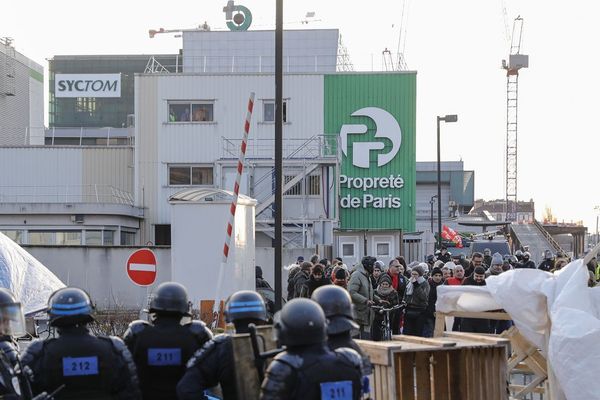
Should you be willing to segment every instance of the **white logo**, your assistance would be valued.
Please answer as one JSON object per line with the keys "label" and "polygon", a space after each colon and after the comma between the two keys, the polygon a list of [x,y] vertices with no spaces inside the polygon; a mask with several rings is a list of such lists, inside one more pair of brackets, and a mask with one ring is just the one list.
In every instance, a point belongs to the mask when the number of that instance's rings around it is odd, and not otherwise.
{"label": "white logo", "polygon": [[[353,112],[351,116],[365,116],[370,118],[375,122],[376,128],[375,138],[388,138],[392,143],[392,149],[387,153],[377,155],[377,163],[379,167],[391,162],[400,149],[402,137],[401,129],[395,118],[389,113],[381,108],[371,107],[366,107]],[[357,167],[362,168],[369,168],[371,150],[383,150],[385,146],[383,141],[375,142],[353,142],[352,150],[353,150],[352,164]],[[353,134],[366,134],[368,127],[363,124],[346,124],[342,126],[340,133],[342,151],[347,157],[348,135]]]}

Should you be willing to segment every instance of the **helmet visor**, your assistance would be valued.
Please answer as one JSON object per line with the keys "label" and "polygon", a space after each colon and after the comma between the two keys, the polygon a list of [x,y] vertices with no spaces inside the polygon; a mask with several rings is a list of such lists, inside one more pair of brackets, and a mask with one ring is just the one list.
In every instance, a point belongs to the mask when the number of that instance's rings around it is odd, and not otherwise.
{"label": "helmet visor", "polygon": [[0,305],[0,334],[18,337],[22,336],[26,334],[25,321],[20,302],[11,304]]}

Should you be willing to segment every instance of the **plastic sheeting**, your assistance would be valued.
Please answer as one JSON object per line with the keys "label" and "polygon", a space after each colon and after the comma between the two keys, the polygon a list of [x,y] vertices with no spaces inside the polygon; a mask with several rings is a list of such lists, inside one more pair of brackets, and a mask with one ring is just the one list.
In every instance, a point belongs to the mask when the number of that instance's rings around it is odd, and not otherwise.
{"label": "plastic sheeting", "polygon": [[538,270],[515,270],[489,277],[485,287],[460,286],[439,286],[436,307],[440,312],[461,311],[487,311],[501,308],[508,312],[522,334],[545,353],[560,387],[564,393],[555,393],[553,400],[581,400],[600,399],[600,391],[593,385],[600,373],[600,347],[598,343],[600,336],[600,288],[588,288],[587,284],[589,276],[588,271],[582,260],[576,260],[554,275]]}
{"label": "plastic sheeting", "polygon": [[17,244],[0,232],[0,286],[11,290],[22,305],[24,313],[27,315],[38,312],[46,308],[49,296],[56,290],[66,285],[42,264]]}

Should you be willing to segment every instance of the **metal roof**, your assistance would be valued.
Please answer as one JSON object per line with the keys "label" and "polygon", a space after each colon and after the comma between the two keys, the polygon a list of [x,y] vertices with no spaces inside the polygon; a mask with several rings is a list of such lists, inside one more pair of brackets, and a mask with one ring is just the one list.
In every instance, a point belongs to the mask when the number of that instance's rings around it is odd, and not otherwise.
{"label": "metal roof", "polygon": [[[193,188],[183,190],[174,194],[169,197],[169,202],[187,202],[191,203],[212,202],[231,202],[234,196],[233,192],[215,188]],[[248,196],[239,193],[238,204],[249,205],[256,205],[256,200]]]}

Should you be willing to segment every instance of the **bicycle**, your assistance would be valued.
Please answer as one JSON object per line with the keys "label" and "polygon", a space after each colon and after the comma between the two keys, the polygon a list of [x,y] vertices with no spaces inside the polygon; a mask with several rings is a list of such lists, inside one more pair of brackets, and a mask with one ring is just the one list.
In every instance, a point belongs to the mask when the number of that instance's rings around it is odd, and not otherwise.
{"label": "bicycle", "polygon": [[406,308],[406,303],[403,303],[387,308],[383,306],[373,305],[369,307],[380,314],[383,314],[384,318],[381,324],[381,333],[382,341],[387,341],[392,340],[393,330],[392,332],[390,313],[393,311]]}

